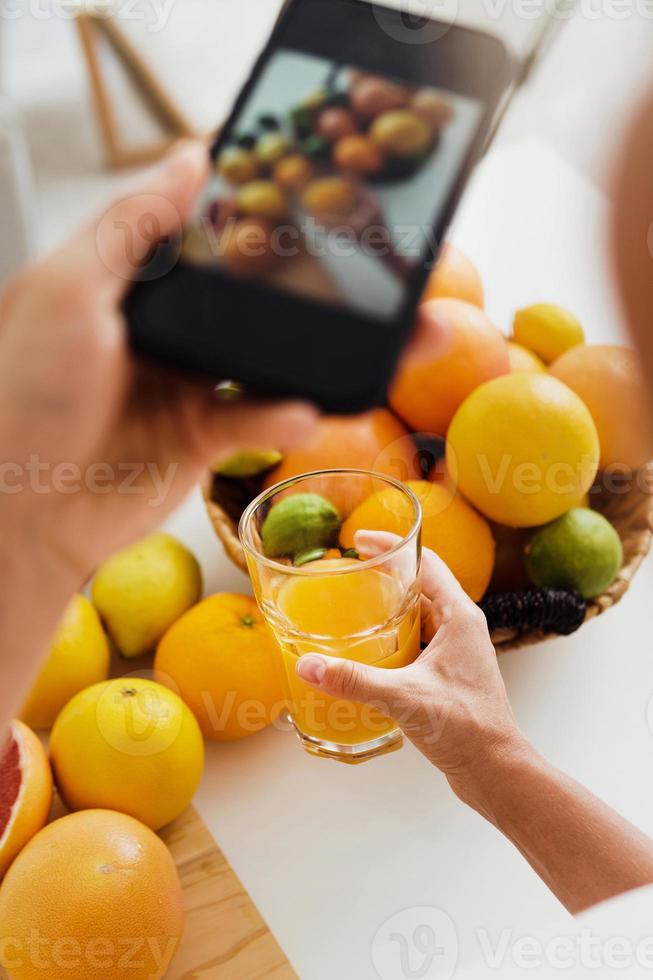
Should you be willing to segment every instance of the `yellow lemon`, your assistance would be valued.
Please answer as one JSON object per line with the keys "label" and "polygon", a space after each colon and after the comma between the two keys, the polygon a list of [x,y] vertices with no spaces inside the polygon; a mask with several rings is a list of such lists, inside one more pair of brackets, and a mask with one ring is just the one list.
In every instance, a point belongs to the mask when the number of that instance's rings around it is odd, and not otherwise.
{"label": "yellow lemon", "polygon": [[497,378],[482,385],[469,395],[454,416],[447,435],[447,468],[462,493],[486,516],[502,524],[515,527],[537,526],[552,520],[579,504],[593,482],[599,463],[599,441],[596,428],[588,409],[573,391],[555,378],[542,374],[518,373]]}
{"label": "yellow lemon", "polygon": [[236,196],[236,204],[239,211],[246,215],[255,216],[273,221],[282,220],[287,214],[288,206],[285,194],[274,181],[264,180],[256,180],[242,186]]}
{"label": "yellow lemon", "polygon": [[258,173],[258,165],[255,155],[251,152],[239,147],[231,147],[224,150],[217,161],[218,174],[231,183],[236,184],[241,184],[255,179]]}
{"label": "yellow lemon", "polygon": [[518,310],[514,317],[513,332],[515,341],[538,355],[547,365],[571,348],[584,343],[585,338],[582,326],[576,317],[561,306],[547,303],[540,303]]}
{"label": "yellow lemon", "polygon": [[53,644],[20,714],[25,723],[35,729],[48,729],[52,727],[60,711],[73,696],[83,689],[108,677],[110,657],[109,645],[96,610],[85,597],[76,594],[70,602],[59,625]]}
{"label": "yellow lemon", "polygon": [[190,710],[173,691],[151,680],[142,678],[119,678],[95,685],[77,695],[60,714],[51,734],[50,756],[58,788],[68,807],[73,810],[100,808],[112,809],[131,815],[156,831],[179,816],[192,800],[203,773],[204,747],[198,723]]}
{"label": "yellow lemon", "polygon": [[92,587],[92,599],[111,637],[122,654],[129,658],[146,653],[154,648],[165,631],[189,608],[199,600],[202,589],[201,572],[197,561],[188,549],[172,536],[159,531],[117,552],[101,565],[96,574]]}
{"label": "yellow lemon", "polygon": [[532,351],[521,345],[513,341],[507,341],[507,347],[511,373],[528,372],[545,373],[547,369],[546,366],[540,357]]}

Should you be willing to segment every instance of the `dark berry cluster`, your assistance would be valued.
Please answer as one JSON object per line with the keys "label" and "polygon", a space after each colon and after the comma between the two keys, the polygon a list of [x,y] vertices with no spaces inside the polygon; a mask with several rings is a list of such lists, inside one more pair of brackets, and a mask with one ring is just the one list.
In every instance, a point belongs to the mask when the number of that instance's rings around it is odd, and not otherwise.
{"label": "dark berry cluster", "polygon": [[586,602],[577,592],[546,588],[540,588],[527,591],[488,595],[479,604],[486,616],[490,632],[502,629],[515,629],[521,631],[532,629],[540,629],[545,632],[568,635],[577,630],[584,621],[586,610]]}

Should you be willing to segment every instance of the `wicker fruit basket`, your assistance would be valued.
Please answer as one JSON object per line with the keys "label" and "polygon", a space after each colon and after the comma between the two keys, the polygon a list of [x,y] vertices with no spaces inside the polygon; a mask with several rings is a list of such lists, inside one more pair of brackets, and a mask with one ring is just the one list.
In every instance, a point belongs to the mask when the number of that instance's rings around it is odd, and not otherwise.
{"label": "wicker fruit basket", "polygon": [[[636,572],[650,548],[653,524],[653,462],[636,475],[627,491],[611,492],[599,481],[592,490],[591,503],[593,508],[603,513],[615,527],[622,541],[624,561],[618,576],[605,592],[587,604],[585,621],[601,614],[617,603],[627,591]],[[218,477],[211,473],[202,489],[210,521],[228,556],[238,567],[247,572],[244,554],[237,533],[239,519],[245,507],[259,492],[262,482],[256,479],[234,480]],[[492,638],[499,652],[535,644],[548,637],[541,629],[523,631],[507,630],[495,632]]]}

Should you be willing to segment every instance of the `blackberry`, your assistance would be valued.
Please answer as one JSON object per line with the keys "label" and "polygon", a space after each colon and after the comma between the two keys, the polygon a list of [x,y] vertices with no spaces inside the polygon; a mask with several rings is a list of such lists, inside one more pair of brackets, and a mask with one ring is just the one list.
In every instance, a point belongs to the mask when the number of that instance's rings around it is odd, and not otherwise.
{"label": "blackberry", "polygon": [[490,632],[502,629],[515,629],[522,632],[531,629],[540,629],[548,633],[568,635],[576,631],[584,621],[587,603],[578,592],[547,588],[539,588],[526,591],[492,594],[483,599],[479,604],[487,619]]}
{"label": "blackberry", "polygon": [[237,136],[236,139],[236,144],[241,148],[247,150],[253,149],[256,143],[256,138],[253,134],[249,133],[244,133]]}
{"label": "blackberry", "polygon": [[271,114],[264,114],[259,117],[258,122],[259,127],[267,131],[278,131],[281,127],[279,119],[275,116]]}

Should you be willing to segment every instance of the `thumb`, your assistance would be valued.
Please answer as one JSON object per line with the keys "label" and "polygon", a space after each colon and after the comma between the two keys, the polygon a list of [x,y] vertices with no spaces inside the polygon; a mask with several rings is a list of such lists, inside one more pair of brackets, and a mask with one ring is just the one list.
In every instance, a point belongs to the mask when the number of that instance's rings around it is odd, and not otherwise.
{"label": "thumb", "polygon": [[[208,174],[208,154],[206,146],[198,141],[188,141],[181,144],[158,165],[141,176],[138,182],[74,240],[68,248],[76,255],[78,268],[82,268],[98,284],[105,284],[118,299],[132,282],[147,276],[159,244],[180,243],[182,232]],[[179,256],[176,250],[167,260],[169,264],[166,270],[155,269],[158,276],[169,270]]]}
{"label": "thumb", "polygon": [[402,682],[405,672],[403,668],[388,670],[348,660],[310,653],[300,658],[295,669],[300,678],[322,692],[337,698],[381,707],[383,712],[392,716],[402,709],[405,700]]}

